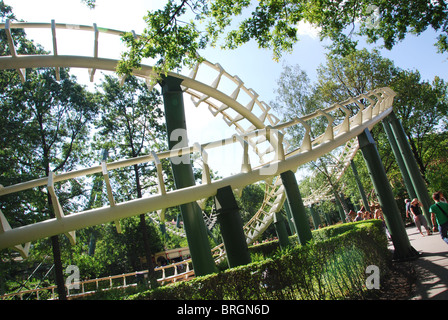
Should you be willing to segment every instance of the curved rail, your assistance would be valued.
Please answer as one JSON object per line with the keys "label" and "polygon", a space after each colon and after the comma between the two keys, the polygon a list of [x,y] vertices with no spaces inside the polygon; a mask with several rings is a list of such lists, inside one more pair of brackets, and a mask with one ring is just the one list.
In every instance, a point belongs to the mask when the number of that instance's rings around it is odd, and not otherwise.
{"label": "curved rail", "polygon": [[[343,150],[338,158],[330,169],[329,175],[334,183],[338,182],[342,177],[345,171],[350,164],[350,162],[354,157],[359,148],[359,145],[357,139],[353,139],[346,144]],[[313,190],[310,196],[304,198],[303,202],[306,207],[320,201],[327,200],[331,200],[335,198],[330,185],[325,185],[317,189]]]}
{"label": "curved rail", "polygon": [[[104,291],[112,289],[116,289],[137,286],[139,281],[138,277],[146,278],[149,270],[143,270],[130,273],[122,274],[75,282],[69,285],[65,285],[67,289],[67,296],[69,299],[78,298],[96,293],[100,290]],[[191,259],[164,266],[157,267],[153,270],[156,272],[162,273],[160,278],[156,279],[160,284],[171,283],[187,280],[194,276],[194,270],[190,269]],[[23,300],[24,295],[36,295],[36,299],[39,300],[42,295],[42,292],[51,292],[50,294],[51,300],[56,299],[57,285],[49,286],[48,287],[31,289],[8,294],[1,295],[0,300],[8,300],[18,296],[20,300]],[[172,275],[167,275],[166,270],[168,270],[173,268]],[[106,286],[100,286],[100,283],[106,283]],[[183,269],[181,273],[179,273],[179,269]],[[126,279],[131,278],[131,281]]]}
{"label": "curved rail", "polygon": [[[179,190],[166,191],[163,184],[163,173],[158,171],[159,192],[146,198],[138,199],[90,210],[65,215],[59,205],[57,218],[51,219],[33,224],[11,229],[4,215],[0,212],[0,249],[14,246],[25,256],[30,245],[20,245],[42,238],[65,232],[74,241],[73,230],[108,222],[143,213],[160,211],[166,208],[194,201],[199,201],[215,195],[218,189],[230,185],[235,190],[242,190],[246,185],[262,180],[267,181],[265,198],[261,208],[245,227],[248,243],[253,242],[272,222],[273,214],[280,209],[285,198],[281,181],[278,177],[280,173],[289,170],[295,171],[299,166],[315,159],[352,140],[366,128],[370,128],[390,113],[395,92],[387,88],[381,88],[336,104],[326,109],[283,123],[271,113],[268,105],[258,99],[258,95],[251,89],[247,89],[238,77],[229,75],[220,65],[205,61],[197,65],[188,76],[169,72],[169,76],[180,78],[185,92],[190,95],[195,106],[205,103],[214,116],[220,114],[228,125],[234,127],[237,133],[226,139],[180,149],[151,154],[142,157],[113,162],[65,173],[52,175],[20,184],[0,188],[0,195],[45,185],[52,190],[55,182],[99,172],[105,175],[111,170],[138,163],[153,161],[156,165],[160,159],[197,152],[202,160],[207,165],[207,149],[235,143],[241,146],[243,155],[241,173],[213,181],[206,170],[202,184]],[[118,61],[98,57],[98,34],[108,29],[93,27],[78,28],[94,32],[94,56],[57,55],[56,28],[78,29],[63,24],[15,24],[8,21],[0,27],[5,28],[9,37],[11,56],[0,57],[0,69],[16,69],[21,75],[24,68],[52,67],[73,67],[89,69],[93,80],[94,69],[114,71]],[[10,32],[11,28],[25,28],[29,26],[51,28],[53,35],[53,55],[20,56],[16,54]],[[284,129],[295,125],[303,126],[306,132],[303,138],[301,147],[291,150],[283,141]],[[325,132],[314,140],[310,135],[310,126],[307,122],[318,117],[324,117],[328,122]],[[153,75],[152,67],[144,65],[139,69],[133,74],[149,81]],[[253,168],[248,160],[250,151],[254,153],[260,158],[260,166]],[[233,84],[233,88],[227,91],[220,85],[225,82]],[[58,203],[56,192],[52,192],[53,202]],[[207,79],[202,78],[204,68]]]}

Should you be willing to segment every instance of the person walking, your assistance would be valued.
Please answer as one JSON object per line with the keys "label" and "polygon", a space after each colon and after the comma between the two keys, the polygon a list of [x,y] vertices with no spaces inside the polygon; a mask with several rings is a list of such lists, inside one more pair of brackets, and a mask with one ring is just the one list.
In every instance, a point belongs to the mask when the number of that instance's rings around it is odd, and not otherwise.
{"label": "person walking", "polygon": [[411,223],[412,222],[412,218],[410,218],[410,215],[411,213],[410,209],[411,203],[410,199],[407,199],[406,197],[405,201],[405,205],[406,217],[409,219],[411,219]]}
{"label": "person walking", "polygon": [[447,236],[448,228],[448,204],[445,202],[443,202],[443,195],[440,191],[433,193],[432,197],[435,203],[428,209],[431,214],[431,218],[434,226],[437,222],[440,235],[443,241],[445,241],[448,245],[448,234]]}
{"label": "person walking", "polygon": [[416,198],[414,198],[411,203],[410,210],[414,217],[414,221],[421,235],[424,236],[422,231],[421,228],[422,224],[425,228],[428,236],[432,234],[431,230],[429,228],[427,222],[420,209],[421,204],[419,200]]}

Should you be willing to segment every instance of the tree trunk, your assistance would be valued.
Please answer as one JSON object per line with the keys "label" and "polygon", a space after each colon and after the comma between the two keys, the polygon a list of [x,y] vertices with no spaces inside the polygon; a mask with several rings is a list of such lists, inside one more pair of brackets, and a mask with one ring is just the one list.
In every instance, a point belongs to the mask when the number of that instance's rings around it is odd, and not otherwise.
{"label": "tree trunk", "polygon": [[[59,296],[59,300],[67,300],[67,298],[64,277],[64,273],[62,265],[59,237],[58,235],[51,237],[52,249],[55,274],[55,279],[57,287],[57,291]],[[53,206],[51,197],[49,193],[47,193],[49,210],[51,219],[56,217],[53,211]]]}
{"label": "tree trunk", "polygon": [[64,273],[62,265],[61,255],[60,251],[59,236],[57,235],[51,237],[53,256],[55,274],[55,278],[59,300],[67,300],[67,298],[64,277]]}
{"label": "tree trunk", "polygon": [[[147,264],[149,279],[152,288],[158,287],[156,276],[154,270],[154,265],[152,261],[152,255],[149,238],[149,233],[146,224],[145,218],[145,214],[140,214],[140,225],[142,232],[143,241],[146,260]],[[137,197],[142,199],[142,193],[138,165],[134,165],[135,179],[136,179]]]}

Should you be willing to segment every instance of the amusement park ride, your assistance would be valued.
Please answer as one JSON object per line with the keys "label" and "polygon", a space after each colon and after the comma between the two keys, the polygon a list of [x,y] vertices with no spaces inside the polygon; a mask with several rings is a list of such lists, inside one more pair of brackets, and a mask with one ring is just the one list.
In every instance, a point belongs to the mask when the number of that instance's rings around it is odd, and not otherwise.
{"label": "amusement park ride", "polygon": [[[289,218],[294,224],[300,243],[308,241],[311,235],[303,207],[317,201],[327,194],[330,190],[317,190],[312,196],[302,200],[294,174],[297,168],[338,148],[342,149],[339,159],[343,165],[333,173],[338,174],[349,165],[358,149],[362,151],[372,178],[397,254],[404,257],[414,254],[402,224],[398,220],[398,209],[391,193],[390,187],[369,130],[378,123],[390,126],[396,140],[400,143],[400,125],[393,113],[394,92],[386,87],[373,90],[287,122],[281,122],[254,90],[247,88],[242,80],[226,72],[221,65],[203,61],[195,66],[188,75],[171,72],[160,81],[164,102],[168,136],[175,130],[186,130],[183,97],[190,96],[194,105],[222,118],[227,125],[235,129],[235,135],[203,144],[190,145],[169,141],[169,150],[140,157],[112,162],[68,172],[53,173],[49,176],[9,186],[0,186],[0,196],[45,185],[50,193],[56,218],[15,228],[11,228],[4,214],[0,212],[0,249],[15,248],[26,258],[32,241],[59,234],[66,234],[73,244],[76,240],[76,230],[96,225],[115,221],[118,228],[120,219],[141,214],[148,214],[161,223],[166,223],[168,232],[171,224],[165,221],[164,212],[166,208],[180,205],[184,223],[184,230],[187,238],[196,276],[213,272],[215,263],[207,239],[206,227],[200,206],[205,199],[216,196],[219,212],[217,219],[220,224],[224,242],[220,249],[226,255],[231,266],[248,263],[247,245],[253,243],[272,222],[278,223],[276,213],[285,205],[290,212]],[[104,33],[119,36],[124,32],[92,26],[73,25],[58,23],[14,23],[7,20],[0,28],[4,28],[8,37],[10,55],[0,57],[0,70],[16,69],[22,80],[26,81],[24,70],[28,68],[55,68],[57,73],[60,68],[86,68],[93,82],[96,70],[115,71],[118,60],[99,57],[99,36]],[[80,212],[64,212],[54,188],[54,183],[89,175],[102,172],[106,183],[109,205],[103,207]],[[139,199],[117,203],[109,179],[109,172],[115,169],[152,161],[157,169],[158,193]],[[17,55],[11,33],[12,28],[39,28],[48,30],[53,42],[53,53],[46,55]],[[234,144],[241,146],[242,156],[240,173],[215,180],[211,180],[208,150]],[[266,183],[265,197],[262,205],[249,222],[243,227],[232,192],[240,192],[245,186],[261,180]],[[94,51],[92,56],[59,55],[57,33],[59,29],[91,33]],[[286,129],[293,126],[301,126],[305,131],[300,148],[293,148],[284,141]],[[164,176],[160,160],[170,158],[177,190],[169,191],[165,189]],[[195,185],[189,155],[198,154],[203,170],[202,182]],[[327,126],[323,134],[317,137],[311,137],[311,120],[317,118],[326,119]],[[142,65],[140,69],[134,70],[133,74],[146,80],[149,86],[154,75],[152,66]],[[252,168],[249,158],[255,155],[261,164]],[[233,85],[233,89],[224,91],[220,85],[225,82]]]}

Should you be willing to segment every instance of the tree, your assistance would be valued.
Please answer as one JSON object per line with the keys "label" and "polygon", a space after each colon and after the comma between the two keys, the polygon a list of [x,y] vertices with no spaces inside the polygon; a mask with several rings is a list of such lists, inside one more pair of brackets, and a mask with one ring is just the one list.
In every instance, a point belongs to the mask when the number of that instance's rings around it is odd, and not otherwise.
{"label": "tree", "polygon": [[[386,86],[392,86],[394,79],[398,76],[399,70],[391,60],[383,58],[377,50],[370,51],[364,49],[350,53],[344,57],[328,55],[326,63],[318,67],[318,78],[315,90],[315,94],[322,101],[329,105],[345,100],[349,97],[354,97],[374,89]],[[382,156],[382,161],[388,173],[392,167],[398,169],[389,144],[380,126],[375,126],[372,130],[372,134],[378,142],[377,146]]]}
{"label": "tree", "polygon": [[[314,92],[314,87],[305,71],[302,70],[299,65],[293,66],[284,65],[283,70],[277,83],[277,87],[275,90],[276,95],[275,100],[270,103],[274,110],[281,116],[283,121],[288,121],[311,113],[322,107],[322,102],[318,96]],[[287,129],[288,141],[294,146],[299,147],[305,132],[304,126],[294,126]],[[311,120],[313,132],[309,133],[313,136],[316,134],[315,129],[319,125],[315,120]]]}
{"label": "tree", "polygon": [[432,82],[426,81],[422,81],[419,71],[401,71],[394,82],[391,87],[399,93],[395,100],[395,112],[402,123],[413,153],[418,164],[422,175],[427,181],[426,174],[427,167],[431,161],[438,152],[441,140],[439,134],[443,133],[446,129],[446,123],[448,115],[448,84],[443,80],[436,76]]}
{"label": "tree", "polygon": [[85,4],[90,8],[92,9],[95,8],[95,2],[97,1],[93,0],[81,0],[81,2]]}
{"label": "tree", "polygon": [[[18,180],[48,176],[54,172],[71,170],[79,163],[85,152],[83,146],[88,136],[88,125],[95,113],[94,97],[76,82],[75,78],[69,76],[65,69],[60,70],[60,83],[56,80],[54,70],[42,69],[27,73],[27,82],[21,83],[16,83],[5,88],[5,99],[2,99],[1,109],[3,114],[8,116],[2,119],[7,123],[8,131],[2,131],[2,144],[7,146],[3,155],[7,159],[8,163],[15,162],[15,166],[7,169],[1,178],[17,176]],[[20,216],[25,221],[32,217],[39,220],[50,217],[55,218],[53,210],[53,200],[47,189],[46,197],[41,191],[32,193],[33,197],[27,197],[19,202],[22,207],[16,221],[20,221]],[[65,299],[65,290],[59,240],[57,235],[51,238],[57,285],[60,299]],[[67,201],[71,197],[82,196],[75,180],[61,185],[58,193],[59,201],[65,210],[70,211],[77,201]],[[5,215],[11,212],[7,205],[12,205],[11,209],[17,208],[17,204],[13,204],[5,198]],[[13,128],[19,118],[22,125]]]}
{"label": "tree", "polygon": [[[8,185],[44,176],[56,171],[73,169],[82,157],[84,150],[79,146],[87,136],[86,132],[88,124],[95,111],[92,95],[87,93],[85,89],[76,83],[76,79],[70,77],[65,69],[60,69],[61,81],[56,81],[54,71],[47,69],[27,71],[25,83],[21,83],[17,73],[8,70],[0,72],[0,87],[2,122],[0,137],[2,165],[1,184]],[[3,197],[1,207],[13,227],[41,220],[45,217],[54,217],[51,197],[40,189],[23,192],[27,196],[12,195]],[[15,49],[18,54],[45,54],[44,50],[27,39],[24,31],[20,29],[13,29],[12,34]],[[58,235],[51,238],[56,279],[60,299],[65,299],[65,288]],[[79,187],[76,182],[70,182],[57,191],[62,206],[66,210],[77,202],[67,202],[67,196],[79,196]],[[0,1],[1,17],[16,20],[11,8]],[[6,46],[6,33],[2,29],[0,48],[2,55],[10,54],[11,48]]]}
{"label": "tree", "polygon": [[[23,29],[13,28],[15,29],[11,29],[11,35],[13,39],[17,54],[34,54],[38,53],[43,54],[44,52],[43,48],[39,45],[35,45],[32,41],[26,38],[26,34]],[[11,21],[18,21],[12,10],[11,6],[6,5],[3,0],[0,0],[0,17],[2,21],[8,19]],[[10,54],[10,50],[5,30],[1,28],[0,33],[0,56],[8,55]]]}
{"label": "tree", "polygon": [[[425,169],[431,156],[436,153],[439,145],[437,139],[431,143],[422,143],[428,141],[430,132],[442,132],[444,128],[444,122],[447,118],[447,97],[447,84],[437,76],[432,82],[422,81],[419,71],[402,70],[394,65],[393,61],[383,58],[376,49],[371,52],[364,49],[352,53],[344,57],[328,57],[326,65],[318,69],[318,82],[317,89],[322,100],[332,103],[343,100],[350,96],[352,97],[379,87],[388,86],[398,93],[394,100],[394,109],[404,128],[415,157],[420,167],[421,174],[425,176]],[[381,141],[387,141],[381,127],[377,126],[372,131],[378,142],[377,145],[382,156],[383,163],[388,173],[391,166],[396,167],[389,144]]]}
{"label": "tree", "polygon": [[[92,259],[100,265],[99,272],[94,277],[132,272],[143,269],[141,260],[142,252],[145,252],[145,247],[142,235],[142,225],[139,217],[130,217],[120,221],[123,233],[119,234],[113,224],[108,224],[98,229],[98,234],[96,247],[94,255]],[[152,253],[156,253],[163,250],[163,247],[158,233],[153,223],[144,226],[146,226]]]}
{"label": "tree", "polygon": [[[204,9],[205,0],[194,1],[182,0],[180,4],[175,3],[178,1],[169,0],[163,10],[158,10],[154,13],[148,12],[144,19],[148,26],[137,39],[132,33],[127,33],[123,36],[123,40],[130,50],[122,55],[122,60],[118,65],[117,70],[119,74],[130,74],[134,68],[139,68],[140,64],[142,58],[149,57],[158,59],[153,69],[158,73],[165,73],[185,65],[191,66],[200,59],[197,51],[204,48],[207,42],[207,37],[202,34],[198,31],[194,22],[186,23],[179,19],[186,13],[189,7],[193,12]],[[198,12],[197,19],[201,15]]]}
{"label": "tree", "polygon": [[352,1],[305,1],[261,0],[255,4],[249,0],[215,0],[211,2],[203,0],[168,0],[164,8],[153,12],[148,12],[144,19],[148,27],[138,39],[130,33],[122,37],[129,48],[118,67],[119,73],[130,74],[133,68],[138,68],[142,58],[156,58],[156,70],[163,73],[186,64],[191,65],[201,59],[199,51],[206,47],[219,45],[225,49],[233,49],[252,40],[256,41],[259,47],[272,51],[274,60],[278,60],[283,53],[292,51],[294,44],[298,42],[297,31],[299,23],[308,23],[319,30],[321,40],[328,39],[332,41],[331,49],[333,53],[345,55],[355,50],[359,37],[365,37],[369,43],[382,40],[385,48],[390,49],[410,33],[419,35],[429,27],[440,33],[436,44],[440,53],[448,52],[448,9],[445,1],[429,0],[407,1],[366,0]]}
{"label": "tree", "polygon": [[390,85],[397,74],[397,69],[391,60],[383,58],[377,50],[370,51],[364,49],[350,53],[344,57],[327,55],[327,60],[325,65],[320,65],[318,69],[318,78],[317,89],[322,100],[329,104],[345,100],[349,97],[354,97],[373,89]]}
{"label": "tree", "polygon": [[246,186],[243,190],[241,196],[237,198],[242,217],[243,224],[246,224],[257,212],[261,206],[263,202],[265,195],[265,186],[260,184],[252,184]]}
{"label": "tree", "polygon": [[[160,108],[161,102],[160,97],[155,90],[149,91],[147,85],[133,77],[127,77],[122,87],[117,79],[106,75],[101,87],[104,92],[100,107],[101,116],[97,123],[99,131],[97,137],[103,147],[114,153],[112,159],[128,157],[133,158],[155,151],[160,151],[165,145],[165,128],[163,124],[163,114]],[[128,168],[119,169],[115,176],[119,182],[119,187],[115,188],[117,197],[127,201],[135,197],[142,198],[145,189],[154,189],[157,185],[155,164],[137,164],[132,166],[131,173]],[[140,217],[140,224],[144,245],[146,259],[152,284],[157,285],[154,273],[148,232],[144,213]]]}
{"label": "tree", "polygon": [[[280,109],[289,117],[302,116],[304,112],[311,113],[314,108],[319,109],[379,87],[388,86],[397,92],[394,102],[394,109],[404,127],[417,161],[421,166],[422,175],[426,175],[426,169],[430,164],[434,164],[433,157],[445,149],[442,133],[446,125],[447,117],[447,84],[437,76],[433,82],[422,81],[418,71],[408,71],[397,68],[392,61],[384,58],[375,50],[369,52],[365,50],[355,51],[344,57],[328,56],[326,64],[320,66],[318,70],[318,81],[312,85],[300,67],[285,67],[278,83],[278,93],[281,93],[273,104],[276,109]],[[383,165],[397,191],[404,189],[398,186],[403,183],[390,146],[381,126],[375,126],[372,131],[382,158]],[[325,171],[329,164],[325,157],[311,163],[311,170]],[[295,135],[289,140],[292,145],[299,147],[304,131],[295,130]],[[322,132],[322,127],[317,126],[317,131],[310,133],[314,137]],[[348,181],[344,180],[345,186],[349,185]],[[353,184],[352,191],[357,188]]]}
{"label": "tree", "polygon": [[[428,188],[430,193],[442,190],[447,194],[448,186],[448,167],[446,164],[446,155],[448,151],[448,136],[446,132],[433,134],[435,133],[428,134],[428,141],[430,145],[437,144],[438,148],[436,152],[432,154],[430,158],[428,158],[425,172],[425,176],[428,182]],[[422,143],[427,143],[424,139]],[[432,136],[436,136],[435,138]]]}

